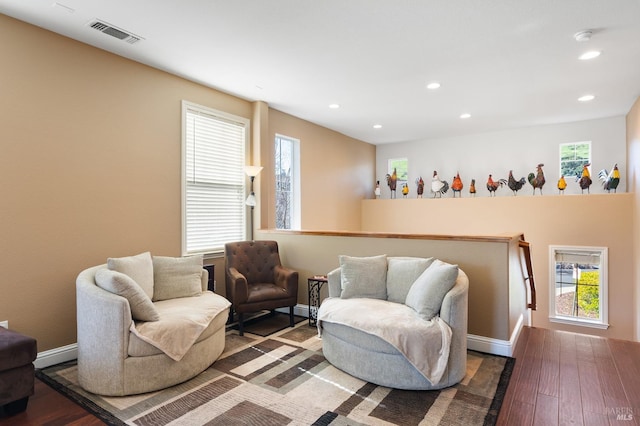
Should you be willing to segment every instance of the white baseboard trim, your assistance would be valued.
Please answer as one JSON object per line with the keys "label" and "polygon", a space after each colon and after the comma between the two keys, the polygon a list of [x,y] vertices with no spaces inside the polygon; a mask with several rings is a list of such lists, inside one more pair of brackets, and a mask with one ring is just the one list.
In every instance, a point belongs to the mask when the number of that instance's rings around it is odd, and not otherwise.
{"label": "white baseboard trim", "polygon": [[35,368],[42,368],[77,359],[77,344],[74,343],[69,345],[41,352],[38,353],[34,364]]}
{"label": "white baseboard trim", "polygon": [[475,350],[481,352],[490,353],[496,355],[507,356],[511,357],[514,353],[517,340],[523,326],[524,317],[521,315],[518,320],[509,341],[469,334],[467,337],[467,345],[468,349]]}

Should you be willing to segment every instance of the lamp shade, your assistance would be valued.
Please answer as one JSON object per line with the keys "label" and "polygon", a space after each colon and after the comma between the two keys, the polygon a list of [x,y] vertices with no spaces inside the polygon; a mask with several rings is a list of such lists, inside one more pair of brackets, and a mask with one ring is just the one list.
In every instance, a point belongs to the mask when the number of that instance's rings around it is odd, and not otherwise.
{"label": "lamp shade", "polygon": [[245,202],[246,205],[251,207],[255,207],[256,205],[256,198],[253,192],[247,198]]}
{"label": "lamp shade", "polygon": [[245,166],[245,168],[244,169],[246,174],[250,177],[254,177],[258,175],[263,168],[262,166]]}

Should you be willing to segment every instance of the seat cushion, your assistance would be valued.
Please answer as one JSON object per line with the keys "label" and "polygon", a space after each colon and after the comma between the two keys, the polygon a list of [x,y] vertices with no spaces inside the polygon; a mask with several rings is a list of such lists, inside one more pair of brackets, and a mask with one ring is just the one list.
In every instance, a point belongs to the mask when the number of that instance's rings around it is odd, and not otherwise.
{"label": "seat cushion", "polygon": [[35,339],[17,332],[0,327],[0,371],[4,371],[30,364],[37,358],[37,343]]}
{"label": "seat cushion", "polygon": [[248,295],[246,303],[250,303],[259,302],[267,300],[274,300],[286,298],[288,297],[287,290],[283,288],[276,285],[272,283],[257,283],[253,284],[248,284]]}
{"label": "seat cushion", "polygon": [[[147,356],[159,354],[163,354],[162,350],[146,342],[137,336],[132,332],[128,331],[129,335],[128,355],[136,357]],[[206,340],[219,330],[225,327],[226,322],[228,318],[228,309],[225,309],[213,318],[207,328],[205,328],[195,342],[196,343]],[[192,302],[199,303],[205,302],[206,298],[219,297],[209,292],[203,292],[201,296],[179,299],[185,301],[185,306]],[[161,316],[163,309],[163,302],[158,302],[156,305]]]}

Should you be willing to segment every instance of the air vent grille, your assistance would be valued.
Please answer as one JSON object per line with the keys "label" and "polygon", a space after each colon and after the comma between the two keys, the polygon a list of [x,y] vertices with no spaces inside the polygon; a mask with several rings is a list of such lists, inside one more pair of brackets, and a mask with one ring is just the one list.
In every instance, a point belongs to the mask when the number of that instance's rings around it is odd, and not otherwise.
{"label": "air vent grille", "polygon": [[142,37],[132,34],[132,33],[116,27],[103,21],[95,20],[89,24],[90,27],[103,33],[107,34],[111,36],[127,42],[130,44],[134,44],[144,39]]}

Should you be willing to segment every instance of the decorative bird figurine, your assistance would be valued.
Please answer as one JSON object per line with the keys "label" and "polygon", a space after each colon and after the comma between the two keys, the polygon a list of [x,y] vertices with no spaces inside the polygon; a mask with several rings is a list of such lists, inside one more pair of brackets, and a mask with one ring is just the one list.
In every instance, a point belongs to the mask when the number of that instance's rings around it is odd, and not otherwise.
{"label": "decorative bird figurine", "polygon": [[508,182],[504,179],[500,179],[496,181],[492,180],[492,175],[490,173],[486,184],[486,186],[490,193],[490,196],[495,196],[495,192],[499,187]]}
{"label": "decorative bird figurine", "polygon": [[409,189],[407,183],[404,183],[402,188],[402,192],[403,198],[407,198],[408,192],[409,194]]}
{"label": "decorative bird figurine", "polygon": [[610,173],[605,169],[601,170],[598,175],[600,180],[603,184],[603,188],[608,192],[613,189],[615,194],[617,192],[617,188],[619,184],[620,180],[620,175],[618,167],[616,163]]}
{"label": "decorative bird figurine", "polygon": [[396,193],[397,175],[396,168],[394,168],[392,175],[387,174],[386,176],[386,180],[391,192],[391,198],[396,198]]}
{"label": "decorative bird figurine", "polygon": [[566,189],[567,185],[567,184],[563,174],[558,181],[557,183],[557,187],[559,191],[560,194],[564,194],[564,190]]}
{"label": "decorative bird figurine", "polygon": [[517,181],[515,179],[513,176],[512,170],[509,171],[508,182],[508,186],[513,192],[514,196],[516,196],[518,191],[523,187],[526,181],[524,177]]}
{"label": "decorative bird figurine", "polygon": [[540,191],[540,195],[542,195],[542,188],[546,181],[544,175],[542,167],[545,165],[541,163],[537,165],[537,174],[529,173],[528,178],[529,183],[533,186],[533,196],[537,187]]}
{"label": "decorative bird figurine", "polygon": [[583,194],[585,189],[590,193],[589,189],[592,183],[592,181],[588,167],[590,166],[590,163],[588,163],[583,166],[582,174],[580,178],[575,180],[577,180],[578,182]]}
{"label": "decorative bird figurine", "polygon": [[454,178],[453,178],[451,186],[453,193],[454,198],[455,198],[457,193],[461,198],[461,191],[463,188],[463,183],[459,175],[459,173],[458,172]]}
{"label": "decorative bird figurine", "polygon": [[470,185],[469,192],[473,198],[476,194],[475,179],[472,179]]}
{"label": "decorative bird figurine", "polygon": [[422,177],[420,176],[417,180],[416,178],[417,192],[417,198],[423,198],[424,186],[424,181]]}
{"label": "decorative bird figurine", "polygon": [[431,187],[431,191],[433,192],[435,198],[437,194],[439,198],[448,191],[449,185],[447,181],[443,181],[439,179],[437,172],[434,170]]}

